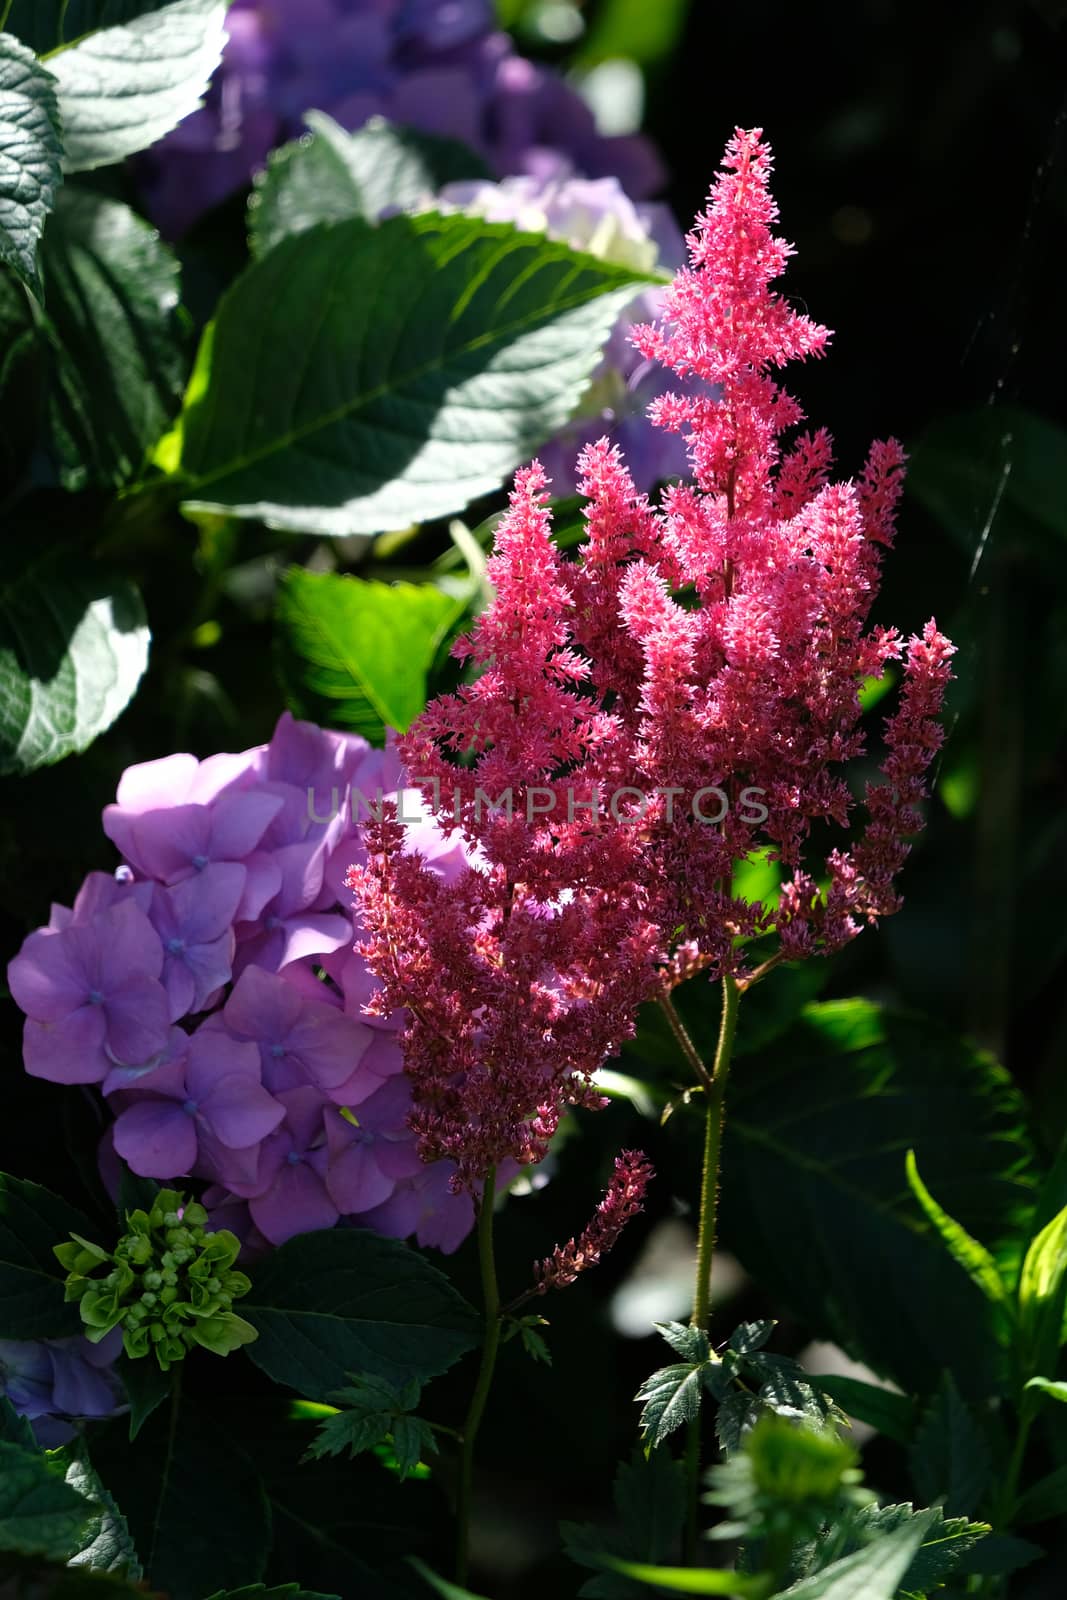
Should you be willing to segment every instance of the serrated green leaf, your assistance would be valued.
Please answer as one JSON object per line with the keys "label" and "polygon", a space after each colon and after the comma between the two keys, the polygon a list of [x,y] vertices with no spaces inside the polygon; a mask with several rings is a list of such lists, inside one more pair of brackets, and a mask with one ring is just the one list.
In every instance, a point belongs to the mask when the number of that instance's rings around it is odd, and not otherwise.
{"label": "serrated green leaf", "polygon": [[3,1307],[3,1335],[8,1338],[28,1340],[69,1336],[82,1331],[78,1307],[64,1300],[64,1278],[53,1255],[53,1246],[76,1231],[91,1235],[94,1227],[77,1209],[37,1184],[0,1173],[0,1303]]}
{"label": "serrated green leaf", "polygon": [[51,57],[64,138],[64,170],[81,171],[115,163],[153,144],[197,108],[210,77],[219,61],[226,38],[224,24],[228,0],[171,0],[157,9],[136,15],[125,24],[90,33]]}
{"label": "serrated green leaf", "polygon": [[37,255],[39,242],[62,179],[60,163],[62,147],[54,79],[29,50],[8,32],[0,33],[0,261],[9,264],[27,286],[40,295]]}
{"label": "serrated green leaf", "polygon": [[[951,1573],[964,1570],[964,1564],[976,1560],[976,1550],[989,1536],[989,1524],[973,1523],[964,1518],[945,1519],[939,1507],[917,1513],[911,1504],[892,1504],[884,1506],[874,1504],[857,1509],[850,1518],[844,1550],[838,1545],[838,1555],[850,1553],[850,1547],[865,1547],[872,1539],[884,1536],[922,1516],[927,1524],[923,1539],[900,1585],[900,1593],[910,1595],[939,1588]],[[841,1530],[829,1529],[826,1541],[833,1543],[840,1538]],[[966,1571],[976,1570],[967,1564]]]}
{"label": "serrated green leaf", "polygon": [[181,469],[187,510],[227,512],[291,530],[329,535],[368,534],[456,512],[495,487],[571,416],[619,311],[649,279],[539,236],[460,215],[395,216],[375,227],[359,219],[317,226],[283,241],[244,273],[224,296],[215,322],[206,332],[187,396]]}
{"label": "serrated green leaf", "polygon": [[969,1233],[984,1239],[995,1255],[1014,1250],[1029,1220],[1036,1165],[1026,1129],[1026,1111],[1016,1087],[991,1058],[932,1022],[857,1000],[808,1005],[800,1022],[732,1076],[727,1098],[720,1228],[723,1247],[732,1251],[773,1300],[789,1309],[817,1335],[831,1340],[909,1393],[931,1393],[945,1368],[951,1368],[963,1395],[986,1396],[1007,1381],[1007,1359],[996,1338],[989,1303],[947,1255],[938,1237],[918,1225],[913,1200],[904,1180],[902,1154],[910,1145],[933,1192],[952,1196],[952,1211]]}
{"label": "serrated green leaf", "polygon": [[908,1521],[860,1550],[833,1563],[822,1571],[804,1579],[782,1593],[791,1600],[893,1600],[938,1513],[931,1510],[917,1514]]}
{"label": "serrated green leaf", "polygon": [[331,1596],[313,1593],[304,1589],[296,1582],[267,1588],[264,1584],[256,1584],[233,1590],[217,1591],[209,1600],[339,1600],[339,1596]]}
{"label": "serrated green leaf", "polygon": [[918,1422],[911,1447],[910,1460],[913,1479],[921,1497],[926,1501],[943,1500],[948,1516],[973,1516],[980,1508],[991,1479],[992,1461],[988,1443],[982,1429],[960,1396],[951,1373],[946,1371],[935,1396]]}
{"label": "serrated green leaf", "polygon": [[286,1384],[310,1399],[325,1399],[341,1388],[350,1372],[380,1377],[393,1384],[440,1375],[477,1342],[479,1318],[446,1277],[410,1246],[357,1228],[309,1233],[282,1245],[254,1270],[252,1291],[242,1300],[242,1312],[260,1335],[246,1352],[275,1382]]}
{"label": "serrated green leaf", "polygon": [[674,1321],[664,1323],[656,1322],[654,1326],[671,1348],[686,1361],[692,1363],[702,1363],[710,1360],[710,1346],[707,1334],[704,1330]]}
{"label": "serrated green leaf", "polygon": [[593,1524],[561,1524],[561,1536],[570,1559],[599,1573],[583,1584],[580,1594],[588,1600],[631,1600],[639,1591],[633,1580],[605,1570],[605,1556],[658,1564],[667,1561],[676,1551],[686,1514],[684,1467],[665,1449],[653,1449],[647,1456],[637,1447],[628,1461],[619,1464],[613,1494],[617,1515],[617,1525],[610,1529]]}
{"label": "serrated green leaf", "polygon": [[0,1441],[0,1550],[18,1554],[65,1561],[77,1550],[83,1530],[96,1509],[93,1503],[65,1482],[63,1466],[39,1452],[26,1450],[15,1444]]}
{"label": "serrated green leaf", "polygon": [[336,1456],[346,1452],[352,1457],[372,1449],[386,1437],[392,1427],[393,1413],[388,1410],[380,1412],[369,1411],[359,1412],[345,1410],[322,1420],[314,1440],[306,1452],[306,1459],[319,1459]]}
{"label": "serrated green leaf", "polygon": [[1012,1334],[1013,1318],[1006,1285],[991,1253],[939,1205],[924,1184],[919,1174],[914,1150],[908,1150],[906,1158],[906,1172],[909,1186],[927,1218],[936,1230],[949,1254],[994,1307],[994,1316],[1004,1343],[1009,1342]]}
{"label": "serrated green leaf", "polygon": [[437,1453],[437,1447],[433,1432],[426,1422],[416,1417],[401,1415],[393,1420],[391,1430],[394,1455],[401,1480],[405,1479],[419,1466],[423,1455]]}
{"label": "serrated green leaf", "polygon": [[729,1337],[728,1344],[729,1348],[741,1354],[746,1355],[759,1350],[765,1345],[771,1336],[776,1325],[775,1319],[764,1319],[740,1324]]}
{"label": "serrated green leaf", "polygon": [[443,637],[459,618],[465,606],[431,584],[389,584],[333,574],[318,574],[291,566],[279,584],[275,617],[276,659],[290,708],[298,715],[356,732],[376,743],[382,744],[386,728],[404,733],[426,704],[428,673]]}
{"label": "serrated green leaf", "polygon": [[228,1432],[217,1426],[208,1412],[185,1400],[151,1415],[132,1444],[123,1418],[93,1432],[92,1451],[93,1466],[124,1515],[149,1581],[175,1600],[201,1600],[221,1583],[228,1586],[259,1578],[270,1550],[271,1526],[269,1507],[254,1463]]}
{"label": "serrated green leaf", "polygon": [[826,1393],[851,1417],[872,1427],[885,1436],[903,1445],[910,1444],[915,1424],[915,1406],[910,1397],[882,1387],[838,1374],[812,1375],[812,1383]]}
{"label": "serrated green leaf", "polygon": [[0,589],[0,775],[27,773],[83,749],[114,722],[133,695],[147,664],[149,633],[139,592],[128,579],[116,576],[66,543],[49,539],[44,529],[34,539],[14,540],[17,523],[13,518],[7,534],[12,553]]}
{"label": "serrated green leaf", "polygon": [[1041,1231],[1030,1244],[1023,1262],[1018,1285],[1018,1316],[1020,1350],[1025,1372],[1041,1374],[1055,1369],[1067,1307],[1067,1207],[1064,1207]]}
{"label": "serrated green leaf", "polygon": [[126,206],[88,190],[63,189],[45,232],[40,261],[48,309],[41,333],[51,355],[52,378],[47,399],[49,441],[64,488],[75,490],[89,485],[120,486],[138,473],[149,449],[179,410],[184,366],[181,332],[176,315],[179,298],[178,263],[156,233]]}
{"label": "serrated green leaf", "polygon": [[304,119],[312,134],[273,151],[265,171],[257,175],[248,208],[249,242],[253,255],[263,255],[282,239],[321,222],[360,217],[374,222],[388,209],[400,210],[428,203],[443,184],[461,179],[491,177],[481,158],[463,146],[373,117],[352,135],[323,112],[309,111]]}
{"label": "serrated green leaf", "polygon": [[138,1581],[144,1573],[124,1517],[91,1464],[84,1439],[75,1442],[67,1451],[68,1461],[66,1482],[81,1495],[95,1503],[97,1508],[83,1533],[77,1550],[69,1559],[69,1565],[123,1576]]}
{"label": "serrated green leaf", "polygon": [[651,1374],[641,1385],[634,1399],[644,1403],[640,1419],[640,1430],[654,1448],[682,1424],[691,1421],[698,1415],[702,1390],[702,1364],[685,1363],[668,1365]]}

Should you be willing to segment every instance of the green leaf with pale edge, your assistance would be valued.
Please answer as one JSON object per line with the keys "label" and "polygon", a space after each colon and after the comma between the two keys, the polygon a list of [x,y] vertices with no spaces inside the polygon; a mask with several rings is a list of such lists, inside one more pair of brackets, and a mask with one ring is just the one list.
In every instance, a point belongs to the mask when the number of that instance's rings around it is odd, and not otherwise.
{"label": "green leaf with pale edge", "polygon": [[64,139],[64,170],[81,171],[115,163],[152,145],[198,107],[211,74],[220,60],[226,37],[224,26],[228,0],[173,0],[168,4],[133,18],[128,23],[94,32],[56,54],[49,62],[55,77]]}
{"label": "green leaf with pale edge", "polygon": [[991,1253],[942,1208],[928,1190],[920,1177],[914,1150],[908,1150],[906,1158],[906,1172],[909,1185],[924,1213],[941,1238],[948,1252],[993,1306],[995,1320],[1005,1343],[1010,1342],[1013,1322],[1007,1287]]}
{"label": "green leaf with pale edge", "polygon": [[39,536],[35,542],[28,537],[15,547],[0,585],[0,775],[27,773],[85,748],[116,719],[132,697],[146,668],[150,636],[140,595],[129,579],[118,577],[67,544]]}
{"label": "green leaf with pale edge", "polygon": [[84,35],[97,29],[126,23],[147,12],[159,9],[162,0],[14,0],[7,24],[8,30],[16,35],[39,54],[45,54],[64,44],[70,44]]}
{"label": "green leaf with pale edge", "polygon": [[308,1233],[283,1244],[253,1271],[253,1287],[241,1303],[242,1314],[260,1335],[245,1353],[275,1381],[291,1387],[307,1398],[325,1401],[345,1384],[348,1373],[376,1376],[398,1385],[415,1378],[426,1380],[445,1371],[478,1341],[479,1318],[442,1273],[409,1246],[359,1228]]}
{"label": "green leaf with pale edge", "polygon": [[971,1522],[964,1518],[945,1518],[940,1508],[916,1512],[909,1503],[883,1505],[873,1504],[854,1510],[844,1530],[839,1527],[828,1528],[823,1539],[813,1547],[814,1565],[808,1569],[812,1573],[825,1570],[832,1562],[822,1560],[832,1546],[835,1561],[902,1527],[912,1525],[918,1516],[925,1522],[923,1541],[912,1560],[899,1587],[901,1593],[909,1596],[935,1589],[953,1572],[978,1570],[978,1564],[988,1558],[978,1555],[979,1548],[988,1545],[989,1524]]}
{"label": "green leaf with pale edge", "polygon": [[187,398],[181,466],[186,509],[260,518],[273,527],[329,535],[379,532],[454,512],[498,485],[571,416],[619,312],[650,279],[500,223],[432,214],[391,218],[376,227],[358,219],[316,226],[281,243],[247,270],[228,291],[202,343]]}
{"label": "green leaf with pale edge", "polygon": [[167,1592],[171,1600],[201,1600],[222,1585],[229,1587],[260,1579],[272,1543],[270,1509],[254,1461],[244,1453],[231,1432],[216,1425],[209,1413],[185,1398],[180,1405],[155,1412],[131,1445],[124,1418],[93,1430],[92,1462],[101,1480],[123,1513],[150,1584]]}
{"label": "green leaf with pale edge", "polygon": [[1039,1374],[1054,1370],[1058,1356],[1067,1305],[1067,1207],[1064,1207],[1040,1232],[1031,1243],[1024,1259],[1018,1284],[1018,1325],[1024,1370]]}
{"label": "green leaf with pale edge", "polygon": [[80,1211],[35,1183],[0,1173],[0,1297],[3,1337],[27,1340],[64,1337],[80,1333],[82,1325],[77,1305],[64,1301],[64,1276],[52,1252],[54,1245],[66,1240],[72,1231],[93,1239],[96,1230]]}
{"label": "green leaf with pale edge", "polygon": [[702,1390],[704,1364],[683,1363],[665,1366],[649,1376],[638,1389],[635,1399],[644,1403],[640,1421],[641,1431],[653,1446],[657,1446],[682,1424],[691,1421],[698,1414]]}
{"label": "green leaf with pale edge", "polygon": [[960,1396],[950,1372],[946,1371],[936,1394],[919,1421],[911,1447],[910,1462],[913,1480],[920,1495],[925,1501],[942,1500],[948,1516],[973,1516],[980,1510],[991,1481],[993,1465],[989,1447],[982,1429]]}
{"label": "green leaf with pale edge", "polygon": [[951,1259],[916,1205],[904,1178],[904,1153],[913,1146],[927,1185],[950,1204],[953,1215],[994,1253],[1016,1249],[1028,1225],[1036,1168],[1020,1093],[992,1058],[931,1021],[855,1000],[807,1005],[798,1022],[765,1051],[750,1055],[728,1088],[720,1226],[723,1246],[735,1253],[772,1300],[789,1308],[818,1336],[830,1339],[908,1393],[932,1393],[946,1367],[951,1369],[964,1396],[985,1397],[1006,1379],[1006,1357],[997,1340],[989,1303]]}
{"label": "green leaf with pale edge", "polygon": [[289,707],[299,716],[355,732],[382,744],[386,728],[404,733],[426,704],[427,676],[442,640],[462,613],[465,605],[430,584],[384,583],[290,567],[279,585],[275,616],[276,660]]}
{"label": "green leaf with pale edge", "polygon": [[915,1427],[915,1405],[910,1397],[892,1390],[839,1374],[812,1375],[811,1383],[831,1398],[852,1418],[872,1427],[885,1436],[905,1446],[910,1442]]}
{"label": "green leaf with pale edge", "polygon": [[928,1510],[919,1514],[860,1550],[833,1563],[822,1571],[802,1580],[782,1593],[791,1600],[893,1600],[926,1537],[927,1531],[940,1514],[935,1510]]}
{"label": "green leaf with pale edge", "polygon": [[419,1576],[445,1600],[485,1600],[485,1598],[438,1575],[417,1557],[408,1557],[409,1563]]}
{"label": "green leaf with pale edge", "polygon": [[249,242],[253,255],[263,255],[286,236],[301,232],[319,222],[359,217],[374,221],[388,208],[399,210],[426,204],[443,185],[456,180],[491,177],[482,160],[465,146],[374,118],[350,135],[325,113],[309,110],[304,119],[312,133],[271,153],[265,171],[257,174],[248,209]]}
{"label": "green leaf with pale edge", "polygon": [[127,206],[87,190],[64,189],[45,231],[41,263],[47,306],[44,336],[52,354],[53,375],[47,403],[49,431],[63,486],[71,491],[90,485],[119,486],[139,472],[148,450],[180,409],[184,362],[178,317],[179,275],[177,260],[158,235]]}
{"label": "green leaf with pale edge", "polygon": [[40,1556],[47,1559],[66,1560],[78,1547],[82,1531],[96,1508],[90,1501],[65,1482],[63,1466],[41,1453],[28,1451],[12,1443],[0,1442],[0,1550],[27,1556]]}
{"label": "green leaf with pale edge", "polygon": [[671,1567],[624,1560],[605,1555],[604,1562],[610,1569],[629,1578],[670,1592],[699,1596],[703,1595],[749,1597],[761,1600],[769,1593],[766,1580],[723,1569],[687,1567]]}
{"label": "green leaf with pale edge", "polygon": [[37,261],[38,243],[62,180],[60,123],[53,77],[17,39],[7,32],[0,34],[0,261],[7,263],[35,293],[41,293]]}
{"label": "green leaf with pale edge", "polygon": [[1067,1403],[1067,1382],[1052,1380],[1041,1377],[1036,1377],[1029,1380],[1025,1386],[1029,1390],[1036,1391],[1052,1399],[1062,1403]]}
{"label": "green leaf with pale edge", "polygon": [[91,1464],[84,1439],[80,1439],[67,1449],[66,1483],[98,1507],[83,1534],[77,1552],[70,1557],[69,1564],[120,1575],[138,1581],[142,1576],[142,1568],[125,1519]]}

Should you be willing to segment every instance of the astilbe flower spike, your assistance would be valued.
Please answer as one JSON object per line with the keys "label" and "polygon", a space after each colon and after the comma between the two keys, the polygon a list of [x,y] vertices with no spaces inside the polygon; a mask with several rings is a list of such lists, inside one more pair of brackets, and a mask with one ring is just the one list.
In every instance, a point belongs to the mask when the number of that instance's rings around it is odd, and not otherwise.
{"label": "astilbe flower spike", "polygon": [[[537,1161],[567,1104],[595,1103],[594,1073],[633,1031],[638,1006],[696,971],[753,981],[749,941],[760,938],[760,965],[834,950],[900,903],[893,884],[917,829],[953,647],[932,622],[905,646],[896,630],[867,623],[902,486],[904,453],[894,441],[874,445],[857,480],[832,482],[832,442],[824,429],[783,442],[804,413],[775,377],[783,364],[824,352],[830,335],[772,288],[791,251],[775,234],[770,152],[758,130],[734,134],[709,204],[688,240],[689,260],[665,295],[665,320],[635,334],[643,354],[706,389],[659,397],[652,418],[684,437],[694,481],[667,487],[657,508],[637,492],[619,452],[602,439],[579,456],[587,536],[573,561],[564,560],[552,539],[546,478],[537,462],[518,473],[490,566],[496,597],[454,652],[481,670],[475,680],[433,701],[398,748],[445,834],[459,831],[469,855],[465,869],[447,886],[403,846],[403,832],[388,814],[367,830],[367,863],[350,874],[367,932],[360,950],[383,984],[372,1010],[406,1009],[405,1058],[422,1156],[454,1160],[457,1184],[473,1189],[500,1160]],[[867,825],[816,865],[809,860],[813,824],[850,828],[854,805],[846,767],[865,752],[859,689],[891,661],[903,660],[901,707],[887,724],[884,782],[867,787]],[[733,866],[760,850],[783,866],[781,906],[748,903],[732,889]]]}
{"label": "astilbe flower spike", "polygon": [[535,1293],[542,1294],[551,1289],[570,1287],[582,1272],[598,1265],[615,1244],[627,1223],[642,1210],[645,1193],[654,1171],[641,1152],[622,1151],[615,1161],[613,1178],[593,1217],[579,1237],[555,1248],[551,1255],[534,1265]]}

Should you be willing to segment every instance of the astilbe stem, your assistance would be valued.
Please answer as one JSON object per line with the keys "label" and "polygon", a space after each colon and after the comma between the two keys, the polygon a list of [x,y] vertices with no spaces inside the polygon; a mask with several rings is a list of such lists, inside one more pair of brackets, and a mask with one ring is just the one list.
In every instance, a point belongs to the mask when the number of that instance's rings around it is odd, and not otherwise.
{"label": "astilbe stem", "polygon": [[456,1582],[465,1586],[468,1577],[472,1507],[474,1450],[478,1433],[491,1390],[501,1335],[501,1308],[495,1261],[493,1233],[495,1187],[495,1172],[490,1169],[477,1208],[477,1233],[480,1274],[482,1287],[484,1324],[479,1372],[462,1428],[456,1515],[457,1533]]}

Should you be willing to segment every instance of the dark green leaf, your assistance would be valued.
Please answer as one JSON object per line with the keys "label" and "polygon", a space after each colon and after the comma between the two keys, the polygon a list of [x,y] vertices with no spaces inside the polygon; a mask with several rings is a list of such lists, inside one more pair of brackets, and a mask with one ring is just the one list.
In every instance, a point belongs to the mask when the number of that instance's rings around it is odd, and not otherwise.
{"label": "dark green leaf", "polygon": [[312,135],[285,145],[270,156],[266,170],[257,175],[249,206],[249,237],[253,255],[263,255],[283,238],[322,222],[358,217],[374,222],[388,209],[399,210],[426,204],[446,182],[491,176],[479,157],[462,145],[373,118],[351,135],[323,112],[311,111],[304,116]]}
{"label": "dark green leaf", "polygon": [[15,0],[6,27],[39,54],[45,54],[63,43],[69,43],[94,30],[126,23],[144,13],[158,9],[163,0]]}
{"label": "dark green leaf", "polygon": [[13,524],[9,526],[10,554],[0,590],[0,775],[27,773],[85,748],[118,717],[134,693],[147,664],[149,633],[140,596],[134,586],[68,545],[48,537],[48,530],[36,530],[36,539],[24,528],[16,544]]}
{"label": "dark green leaf", "polygon": [[653,1324],[671,1348],[686,1361],[692,1363],[702,1363],[710,1360],[710,1345],[705,1331],[676,1321]]}
{"label": "dark green leaf", "polygon": [[355,732],[382,744],[386,728],[404,732],[425,706],[428,672],[443,637],[462,613],[464,606],[431,584],[389,584],[289,567],[279,587],[276,608],[277,661],[289,705],[297,715]]}
{"label": "dark green leaf", "polygon": [[143,1358],[134,1360],[122,1353],[117,1361],[117,1369],[129,1403],[129,1437],[132,1442],[153,1412],[169,1395],[171,1387],[171,1376],[161,1370],[156,1360]]}
{"label": "dark green leaf", "polygon": [[994,1576],[1011,1573],[1029,1564],[1044,1554],[1040,1547],[1026,1540],[1009,1535],[993,1533],[986,1536],[964,1550],[957,1563],[957,1570],[961,1574],[990,1575]]}
{"label": "dark green leaf", "polygon": [[1062,1466],[1043,1477],[1024,1492],[1016,1508],[1013,1520],[1021,1527],[1067,1515],[1067,1466]]}
{"label": "dark green leaf", "polygon": [[910,1459],[913,1478],[920,1495],[926,1501],[943,1500],[948,1516],[972,1516],[979,1510],[990,1482],[992,1462],[987,1441],[978,1423],[960,1396],[950,1372],[946,1370],[936,1395],[920,1419],[912,1442]]}
{"label": "dark green leaf", "polygon": [[281,1246],[254,1271],[252,1290],[242,1302],[242,1313],[260,1334],[246,1352],[274,1381],[286,1384],[308,1398],[324,1400],[344,1385],[348,1373],[382,1377],[393,1384],[440,1375],[477,1342],[479,1324],[476,1313],[436,1268],[409,1246],[358,1228],[305,1234]]}
{"label": "dark green leaf", "polygon": [[315,1594],[305,1590],[297,1583],[268,1587],[262,1584],[257,1584],[234,1590],[221,1591],[210,1597],[210,1600],[338,1600],[338,1596],[330,1596]]}
{"label": "dark green leaf", "polygon": [[642,1383],[634,1398],[644,1403],[640,1419],[642,1433],[653,1447],[657,1446],[676,1429],[698,1415],[702,1390],[702,1364],[687,1363],[665,1366],[652,1374]]}
{"label": "dark green leaf", "polygon": [[991,1324],[989,1304],[957,1266],[919,1212],[905,1182],[903,1155],[912,1144],[930,1190],[944,1197],[966,1230],[993,1250],[1007,1235],[1016,1238],[1028,1221],[1035,1165],[1025,1129],[1026,1113],[1014,1084],[989,1057],[927,1020],[895,1014],[860,1000],[809,1005],[799,1024],[733,1076],[728,1094],[721,1211],[722,1238],[772,1298],[789,1307],[814,1333],[833,1340],[909,1392],[933,1392],[943,1370],[951,1368],[964,1395],[996,1392],[1005,1363]]}
{"label": "dark green leaf", "polygon": [[424,1455],[436,1453],[437,1447],[433,1432],[427,1423],[419,1418],[403,1415],[395,1418],[391,1427],[393,1449],[400,1478],[404,1481],[419,1465]]}
{"label": "dark green leaf", "polygon": [[121,1576],[23,1558],[20,1562],[4,1562],[4,1577],[9,1580],[2,1589],[3,1600],[171,1600],[155,1591]]}
{"label": "dark green leaf", "polygon": [[184,364],[176,316],[179,294],[177,261],[153,230],[124,205],[92,192],[64,189],[45,233],[41,262],[48,312],[44,335],[52,351],[53,377],[48,402],[51,441],[64,487],[73,490],[92,484],[120,486],[139,471],[146,454],[179,409]]}
{"label": "dark green leaf", "polygon": [[939,1205],[920,1177],[914,1151],[909,1149],[906,1158],[906,1172],[909,1185],[924,1213],[941,1238],[947,1251],[991,1304],[995,1322],[1005,1343],[1011,1342],[1013,1318],[1007,1287],[991,1253]]}
{"label": "dark green leaf", "polygon": [[9,33],[0,33],[0,262],[8,263],[28,287],[40,294],[37,260],[38,243],[62,180],[60,126],[53,78],[37,61],[32,52]]}
{"label": "dark green leaf", "polygon": [[68,1448],[67,1483],[80,1494],[96,1503],[98,1509],[82,1535],[77,1552],[70,1557],[70,1566],[81,1566],[138,1580],[142,1577],[142,1568],[124,1517],[92,1466],[84,1440],[80,1440]]}
{"label": "dark green leaf", "polygon": [[667,1450],[652,1450],[647,1458],[642,1450],[635,1449],[629,1461],[620,1464],[615,1480],[614,1499],[618,1517],[616,1529],[607,1529],[593,1525],[561,1524],[561,1535],[570,1558],[582,1565],[593,1568],[600,1574],[583,1584],[580,1594],[587,1600],[629,1600],[640,1591],[634,1580],[604,1570],[604,1555],[659,1564],[670,1559],[675,1552],[685,1518],[685,1485],[683,1464],[673,1459]]}
{"label": "dark green leaf", "polygon": [[64,169],[79,171],[112,164],[150,146],[196,109],[225,44],[224,23],[228,0],[172,0],[156,9],[136,15],[128,23],[89,34],[53,56],[50,65],[55,77],[64,138]]}
{"label": "dark green leaf", "polygon": [[811,1382],[833,1399],[849,1416],[874,1428],[883,1435],[903,1445],[910,1443],[915,1424],[915,1406],[909,1397],[888,1389],[838,1374],[813,1375]]}
{"label": "dark green leaf", "polygon": [[8,1398],[0,1393],[0,1440],[31,1451],[38,1448],[32,1428],[28,1419],[16,1411]]}
{"label": "dark green leaf", "polygon": [[74,1231],[92,1239],[95,1229],[82,1213],[47,1190],[31,1182],[0,1173],[0,1303],[3,1307],[3,1337],[25,1340],[69,1336],[82,1330],[77,1306],[64,1301],[64,1275],[52,1252],[53,1246],[65,1240]]}
{"label": "dark green leaf", "polygon": [[272,526],[320,534],[374,533],[460,510],[478,495],[490,491],[567,420],[599,358],[600,348],[619,312],[648,279],[537,236],[462,215],[394,216],[376,227],[358,219],[316,226],[284,241],[248,269],[223,298],[216,321],[205,334],[187,398],[181,466],[188,508],[261,518]]}
{"label": "dark green leaf", "polygon": [[776,1325],[772,1318],[740,1324],[729,1337],[728,1344],[729,1348],[741,1354],[748,1354],[761,1349],[770,1338]]}
{"label": "dark green leaf", "polygon": [[939,1518],[939,1512],[931,1510],[919,1513],[865,1547],[833,1563],[820,1572],[803,1579],[787,1591],[791,1600],[893,1600],[935,1520]]}
{"label": "dark green leaf", "polygon": [[0,1550],[55,1560],[66,1560],[78,1549],[81,1535],[95,1508],[91,1502],[64,1481],[63,1466],[40,1453],[6,1442],[0,1442]]}
{"label": "dark green leaf", "polygon": [[153,1414],[131,1445],[124,1422],[115,1423],[93,1435],[93,1463],[101,1479],[123,1512],[151,1583],[168,1591],[173,1600],[200,1600],[219,1586],[238,1584],[263,1572],[270,1545],[271,1524],[268,1503],[254,1465],[209,1415],[188,1403]]}
{"label": "dark green leaf", "polygon": [[[912,1523],[921,1515],[926,1525],[922,1543],[915,1555],[900,1586],[901,1593],[909,1595],[935,1589],[952,1573],[961,1570],[976,1570],[969,1564],[977,1559],[977,1551],[988,1540],[989,1524],[969,1522],[966,1518],[945,1519],[939,1508],[917,1513],[910,1504],[893,1504],[885,1506],[872,1505],[861,1508],[852,1514],[847,1531],[847,1541],[844,1552],[838,1544],[838,1554],[851,1553],[850,1547],[864,1547],[873,1540]],[[840,1530],[829,1529],[826,1543],[833,1544],[840,1536]]]}

